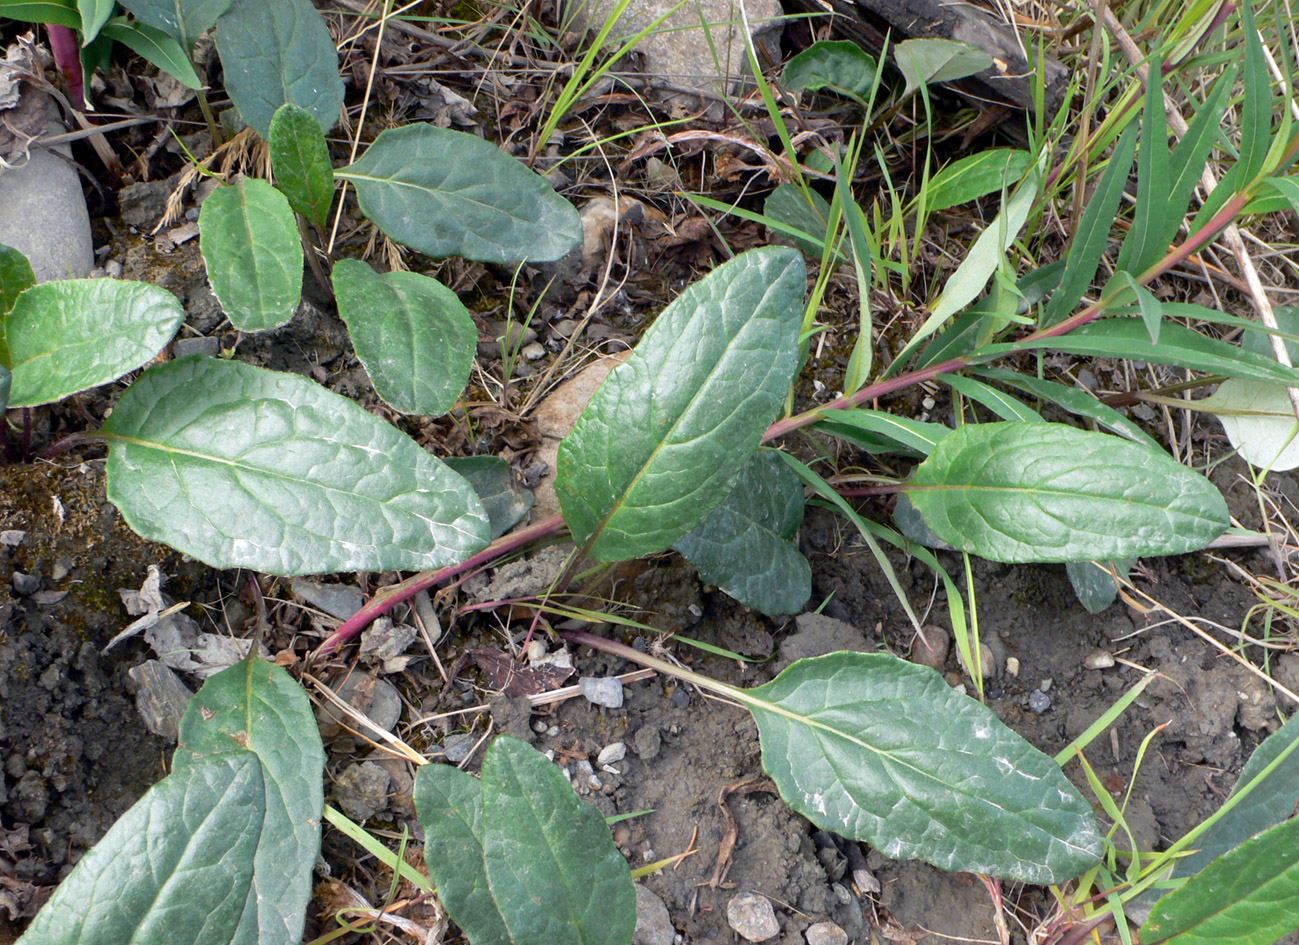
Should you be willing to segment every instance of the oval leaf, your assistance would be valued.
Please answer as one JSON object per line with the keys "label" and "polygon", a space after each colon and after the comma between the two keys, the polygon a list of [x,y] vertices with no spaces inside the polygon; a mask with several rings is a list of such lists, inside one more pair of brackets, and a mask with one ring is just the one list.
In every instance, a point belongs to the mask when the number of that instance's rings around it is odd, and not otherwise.
{"label": "oval leaf", "polygon": [[344,87],[338,73],[338,53],[325,22],[309,0],[278,0],[269,4],[254,0],[235,0],[219,18],[216,41],[224,71],[225,87],[244,122],[265,139],[269,137],[271,120],[279,106],[290,102],[305,108],[326,131],[338,121],[344,97]]}
{"label": "oval leaf", "polygon": [[232,187],[220,187],[205,198],[199,218],[200,246],[213,292],[233,324],[243,331],[260,331],[280,327],[292,318],[302,293],[303,250],[293,213],[285,196],[265,181],[240,177]]}
{"label": "oval leaf", "polygon": [[931,212],[956,206],[1011,187],[1022,178],[1032,164],[1032,155],[1027,151],[1015,149],[989,149],[955,161],[945,167],[931,179],[925,201],[926,210]]}
{"label": "oval leaf", "polygon": [[1291,819],[1249,840],[1211,864],[1180,888],[1158,901],[1140,932],[1140,941],[1145,945],[1167,941],[1185,945],[1269,945],[1295,929],[1299,910],[1299,818]]}
{"label": "oval leaf", "polygon": [[177,298],[166,290],[140,282],[105,279],[51,281],[23,291],[3,322],[12,375],[10,407],[44,404],[115,379],[151,361],[174,335],[186,313]]}
{"label": "oval leaf", "polygon": [[763,433],[783,404],[796,363],[805,274],[801,255],[793,249],[768,247],[747,252],[723,264],[684,292],[661,313],[626,362],[615,368],[591,400],[558,450],[556,488],[566,523],[579,543],[594,538],[590,553],[603,561],[625,560],[664,549],[702,521],[725,498],[745,462],[756,451]]}
{"label": "oval leaf", "polygon": [[216,24],[217,20],[231,5],[231,0],[121,0],[121,5],[142,22],[161,31],[177,40],[186,54],[190,52],[197,38]]}
{"label": "oval leaf", "polygon": [[335,175],[355,184],[361,209],[388,237],[433,257],[458,256],[486,262],[502,263],[557,260],[582,242],[582,225],[576,209],[554,191],[544,179],[488,141],[464,133],[419,123],[383,131],[360,159]]}
{"label": "oval leaf", "polygon": [[307,110],[288,102],[276,111],[270,126],[269,143],[272,166],[277,184],[295,211],[308,219],[319,229],[324,230],[334,194],[334,177],[327,144],[320,124]]}
{"label": "oval leaf", "polygon": [[615,847],[607,823],[596,808],[579,799],[557,766],[523,741],[502,735],[489,748],[482,767],[483,821],[483,853],[491,894],[513,942],[564,945],[623,945],[630,941],[636,922],[635,895],[627,862]]}
{"label": "oval leaf", "polygon": [[409,272],[377,273],[361,260],[340,260],[334,268],[333,279],[340,317],[346,322],[357,354],[383,400],[404,413],[439,416],[451,408],[467,384],[476,350],[478,331],[469,313],[453,292],[431,277]]}
{"label": "oval leaf", "polygon": [[1200,401],[1198,406],[1215,414],[1222,425],[1233,447],[1252,465],[1276,472],[1288,471],[1299,467],[1299,438],[1296,434],[1296,418],[1286,387],[1250,380],[1232,378],[1223,382],[1212,396]]}
{"label": "oval leaf", "polygon": [[985,51],[960,41],[937,38],[907,39],[894,46],[894,59],[906,82],[904,97],[928,84],[954,81],[993,67],[993,58]]}
{"label": "oval leaf", "polygon": [[1118,437],[1075,429],[1061,424],[1005,422],[962,426],[940,441],[928,459],[918,467],[906,491],[933,533],[956,548],[991,560],[1016,563],[1097,560],[1183,553],[1201,548],[1222,533],[1229,523],[1224,499],[1208,480],[1162,453]]}
{"label": "oval leaf", "polygon": [[488,516],[467,483],[405,435],[349,401],[304,378],[219,359],[185,358],[146,372],[123,396],[101,432],[110,443],[107,492],[132,528],[145,537],[164,542],[217,568],[243,567],[284,576],[342,571],[437,568],[461,561],[488,544]]}
{"label": "oval leaf", "polygon": [[811,568],[793,540],[804,517],[803,487],[796,473],[771,450],[759,450],[745,465],[730,495],[698,526],[678,540],[672,547],[696,566],[704,580],[717,586],[741,603],[770,616],[798,613],[811,595]]}
{"label": "oval leaf", "polygon": [[784,68],[783,83],[792,92],[808,89],[815,91],[827,87],[861,98],[868,95],[876,77],[876,61],[853,41],[819,41],[792,58]]}
{"label": "oval leaf", "polygon": [[[36,284],[35,274],[26,256],[18,250],[0,243],[0,320],[10,311],[20,294],[28,288]],[[0,344],[3,344],[3,332],[0,332]],[[0,362],[6,360],[0,356]]]}
{"label": "oval leaf", "polygon": [[769,684],[743,692],[760,730],[763,764],[788,804],[819,827],[869,843],[893,858],[919,858],[943,869],[975,872],[1035,883],[1058,883],[1073,878],[1098,860],[1101,848],[1093,813],[1056,764],[1007,727],[988,708],[954,691],[935,671],[885,655],[842,652],[794,663]]}

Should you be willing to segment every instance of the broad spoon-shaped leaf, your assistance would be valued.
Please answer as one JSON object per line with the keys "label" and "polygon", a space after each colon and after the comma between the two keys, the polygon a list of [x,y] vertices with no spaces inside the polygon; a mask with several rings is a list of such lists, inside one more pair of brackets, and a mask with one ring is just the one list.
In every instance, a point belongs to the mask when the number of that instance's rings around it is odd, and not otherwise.
{"label": "broad spoon-shaped leaf", "polygon": [[943,869],[977,872],[1034,883],[1058,883],[1076,876],[1097,861],[1101,847],[1092,810],[1052,761],[1001,722],[987,707],[956,692],[935,671],[885,655],[842,652],[794,663],[771,682],[753,689],[732,691],[753,713],[761,736],[763,764],[788,804],[821,828],[870,843],[893,858],[919,858]]}
{"label": "broad spoon-shaped leaf", "polygon": [[351,402],[302,377],[217,359],[185,358],[147,371],[123,396],[101,433],[109,442],[107,494],[134,530],[219,568],[243,567],[283,575],[365,570],[430,569],[460,562],[488,544],[489,519],[468,483],[402,433]]}
{"label": "broad spoon-shaped leaf", "polygon": [[1183,553],[1203,547],[1227,529],[1228,517],[1224,498],[1208,480],[1159,451],[1126,439],[1052,423],[1004,422],[963,426],[942,439],[908,484],[907,493],[933,534],[955,547],[991,560],[1016,563],[1114,559]]}
{"label": "broad spoon-shaped leaf", "polygon": [[283,670],[265,661],[249,658],[211,678],[193,699],[183,719],[172,773],[146,793],[85,856],[38,915],[21,941],[26,945],[118,945],[125,942],[165,942],[180,945],[287,945],[301,941],[312,870],[319,853],[324,755],[310,705],[303,691]]}
{"label": "broad spoon-shaped leaf", "polygon": [[590,553],[602,561],[623,560],[666,549],[721,503],[783,403],[797,360],[798,332],[802,318],[805,271],[800,253],[788,248],[753,249],[725,263],[686,290],[661,313],[628,359],[611,372],[558,450],[556,489],[566,523],[579,542],[592,540]]}

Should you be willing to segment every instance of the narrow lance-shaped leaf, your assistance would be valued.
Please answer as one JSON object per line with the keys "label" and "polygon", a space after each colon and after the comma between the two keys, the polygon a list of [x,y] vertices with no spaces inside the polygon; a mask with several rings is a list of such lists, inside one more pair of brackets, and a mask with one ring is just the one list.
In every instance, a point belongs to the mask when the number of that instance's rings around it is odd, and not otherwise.
{"label": "narrow lance-shaped leaf", "polygon": [[1041,415],[1012,396],[980,381],[960,375],[949,374],[941,376],[941,380],[958,393],[984,406],[1001,419],[1028,422],[1043,422]]}
{"label": "narrow lance-shaped leaf", "polygon": [[635,894],[628,864],[615,847],[607,825],[597,809],[578,798],[558,767],[524,742],[510,736],[500,736],[490,746],[482,768],[483,818],[483,854],[491,894],[513,942],[565,945],[627,945],[636,924]]}
{"label": "narrow lance-shaped leaf", "polygon": [[1134,295],[1137,301],[1139,314],[1148,332],[1152,346],[1158,343],[1163,315],[1162,303],[1146,287],[1142,285],[1127,271],[1118,271],[1111,282],[1123,285]]}
{"label": "narrow lance-shaped leaf", "polygon": [[81,18],[76,0],[6,0],[2,8],[5,18],[23,22],[59,25],[78,30],[81,25]]}
{"label": "narrow lance-shaped leaf", "polygon": [[1073,235],[1061,284],[1048,301],[1041,319],[1041,327],[1048,327],[1066,318],[1082,299],[1096,272],[1108,243],[1110,231],[1128,178],[1137,139],[1137,127],[1135,123],[1128,126],[1119,139]]}
{"label": "narrow lance-shaped leaf", "polygon": [[1245,54],[1242,77],[1244,89],[1241,110],[1241,140],[1238,164],[1239,184],[1248,184],[1264,168],[1270,144],[1272,119],[1275,110],[1272,80],[1267,68],[1262,43],[1255,22],[1252,3],[1244,3],[1239,8]]}
{"label": "narrow lance-shaped leaf", "polygon": [[276,111],[270,126],[269,143],[272,167],[277,184],[295,211],[309,220],[320,230],[324,229],[334,194],[334,177],[327,144],[320,123],[305,109],[293,103],[286,103]]}
{"label": "narrow lance-shaped leaf", "polygon": [[115,5],[115,0],[76,0],[81,19],[81,39],[83,47],[93,42],[106,22],[110,19]]}
{"label": "narrow lance-shaped leaf", "polygon": [[23,291],[3,321],[5,342],[13,377],[10,406],[35,406],[114,380],[150,361],[172,338],[184,317],[184,309],[174,295],[163,289],[140,282],[104,279],[51,281]]}
{"label": "narrow lance-shaped leaf", "polygon": [[104,36],[122,44],[172,76],[188,88],[199,89],[203,85],[189,59],[188,55],[174,38],[165,32],[141,22],[132,22],[124,17],[116,17],[105,24],[102,31]]}
{"label": "narrow lance-shaped leaf", "polygon": [[344,87],[338,72],[338,53],[325,22],[309,0],[278,0],[269,4],[256,0],[235,0],[219,18],[216,41],[225,75],[225,86],[239,112],[240,117],[264,139],[269,137],[271,121],[277,109],[285,103],[297,104],[309,112],[326,131],[337,123],[344,99]]}
{"label": "narrow lance-shaped leaf", "polygon": [[382,398],[393,407],[405,413],[440,416],[454,405],[468,382],[479,334],[470,314],[455,294],[432,277],[410,272],[377,273],[360,260],[340,260],[335,267],[333,277],[340,317],[346,322],[357,354]]}
{"label": "narrow lance-shaped leaf", "polygon": [[123,396],[100,434],[109,441],[107,494],[134,530],[219,568],[242,567],[283,575],[365,570],[421,570],[459,563],[488,543],[489,520],[469,484],[395,428],[305,378],[218,359],[184,358],[145,372]]}
{"label": "narrow lance-shaped leaf", "polygon": [[601,560],[623,560],[662,550],[702,521],[724,499],[746,461],[757,450],[762,434],[782,406],[796,363],[806,273],[800,255],[792,249],[768,247],[740,254],[688,288],[660,314],[628,359],[612,371],[558,449],[556,487],[566,523],[579,542],[591,541],[590,553]]}
{"label": "narrow lance-shaped leaf", "polygon": [[963,426],[941,440],[907,485],[907,493],[931,530],[940,538],[959,549],[993,560],[1018,563],[1098,560],[1182,553],[1201,548],[1222,533],[1229,523],[1224,499],[1208,480],[1162,453],[1124,439],[1056,424],[1003,422]]}
{"label": "narrow lance-shaped leaf", "polygon": [[991,149],[973,154],[955,161],[945,167],[931,178],[926,199],[926,208],[931,212],[950,208],[1011,187],[1022,178],[1032,164],[1032,155],[1027,151],[1015,149]]}
{"label": "narrow lance-shaped leaf", "polygon": [[205,198],[199,218],[200,246],[213,291],[233,325],[245,331],[260,331],[281,327],[292,318],[302,294],[303,251],[294,216],[285,196],[265,181],[241,177],[230,187],[220,187]]}
{"label": "narrow lance-shaped leaf", "polygon": [[231,5],[232,0],[120,0],[122,6],[142,22],[162,31],[176,40],[188,55],[198,37],[216,24],[217,20]]}
{"label": "narrow lance-shaped leaf", "polygon": [[562,257],[582,242],[582,227],[576,208],[557,194],[546,181],[492,143],[468,134],[419,123],[384,131],[355,163],[336,172],[337,177],[353,182],[362,211],[390,238],[435,258],[456,255],[485,262],[549,261]]}
{"label": "narrow lance-shaped leaf", "polygon": [[[1134,261],[1144,260],[1151,255],[1148,245],[1166,230],[1167,215],[1175,211],[1168,203],[1169,173],[1169,155],[1163,93],[1161,61],[1157,50],[1149,62],[1144,106],[1141,119],[1140,146],[1137,161],[1137,195],[1132,226],[1122,245],[1116,264],[1117,270],[1143,271]],[[1157,339],[1157,333],[1152,331],[1152,340]]]}
{"label": "narrow lance-shaped leaf", "polygon": [[676,541],[672,546],[698,568],[702,579],[720,588],[741,603],[772,616],[799,612],[811,594],[811,568],[793,540],[804,517],[803,487],[797,475],[772,450],[760,450],[748,460],[729,496],[699,525]]}
{"label": "narrow lance-shaped leaf", "polygon": [[788,804],[820,827],[852,839],[865,840],[891,858],[921,858],[943,869],[975,872],[1035,883],[1059,883],[1074,877],[1097,861],[1101,846],[1091,808],[1052,761],[1003,724],[988,708],[952,690],[935,671],[882,654],[839,653],[794,663],[769,684],[742,692],[759,728],[764,766]]}
{"label": "narrow lance-shaped leaf", "polygon": [[1203,871],[1157,903],[1140,931],[1142,945],[1154,945],[1164,941],[1185,945],[1269,945],[1296,928],[1296,916],[1299,912],[1299,818],[1293,818],[1251,839],[1205,867]]}

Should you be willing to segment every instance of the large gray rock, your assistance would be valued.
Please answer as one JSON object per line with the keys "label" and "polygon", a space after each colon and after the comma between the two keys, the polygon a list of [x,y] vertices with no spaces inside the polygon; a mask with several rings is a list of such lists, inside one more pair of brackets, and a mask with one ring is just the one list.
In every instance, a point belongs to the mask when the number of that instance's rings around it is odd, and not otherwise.
{"label": "large gray rock", "polygon": [[[725,95],[733,94],[750,72],[739,6],[734,0],[689,0],[634,47],[644,58],[646,72],[679,89]],[[745,8],[754,43],[769,61],[778,61],[782,11],[779,0],[746,0]],[[624,14],[608,36],[612,43],[633,36],[675,7],[678,0],[631,0]],[[593,32],[599,30],[619,0],[567,0],[574,27]]]}

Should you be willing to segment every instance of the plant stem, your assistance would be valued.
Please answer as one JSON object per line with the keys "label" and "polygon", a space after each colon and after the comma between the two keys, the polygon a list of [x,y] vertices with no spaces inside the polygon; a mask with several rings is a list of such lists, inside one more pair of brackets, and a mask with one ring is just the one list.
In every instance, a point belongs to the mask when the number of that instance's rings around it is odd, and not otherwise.
{"label": "plant stem", "polygon": [[580,630],[561,630],[558,635],[566,641],[578,645],[584,645],[688,682],[745,705],[755,702],[743,689],[737,688],[642,652],[621,642]]}
{"label": "plant stem", "polygon": [[75,31],[68,27],[55,24],[46,24],[51,49],[56,65],[66,84],[70,98],[76,109],[84,111],[86,107],[84,76],[80,56],[80,45]]}

